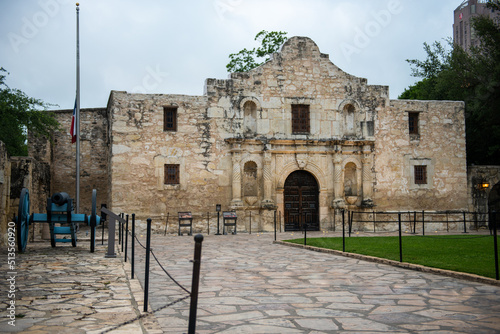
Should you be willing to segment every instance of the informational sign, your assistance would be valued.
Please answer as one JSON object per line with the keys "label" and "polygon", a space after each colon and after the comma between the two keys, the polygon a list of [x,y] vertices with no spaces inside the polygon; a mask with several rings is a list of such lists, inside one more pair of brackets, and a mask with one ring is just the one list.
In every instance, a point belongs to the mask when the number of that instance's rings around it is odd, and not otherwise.
{"label": "informational sign", "polygon": [[236,212],[223,212],[223,218],[229,219],[233,219],[237,218]]}
{"label": "informational sign", "polygon": [[178,212],[179,218],[180,219],[191,219],[192,217],[192,216],[191,212]]}

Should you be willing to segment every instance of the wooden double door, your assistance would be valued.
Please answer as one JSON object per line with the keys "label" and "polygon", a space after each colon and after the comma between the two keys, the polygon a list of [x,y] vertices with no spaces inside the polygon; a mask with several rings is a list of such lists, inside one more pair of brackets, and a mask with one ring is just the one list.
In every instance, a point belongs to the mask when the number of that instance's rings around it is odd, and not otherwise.
{"label": "wooden double door", "polygon": [[298,231],[303,230],[306,223],[308,231],[319,231],[319,188],[316,180],[313,175],[306,171],[299,170],[291,173],[285,181],[284,190],[284,209],[285,231]]}

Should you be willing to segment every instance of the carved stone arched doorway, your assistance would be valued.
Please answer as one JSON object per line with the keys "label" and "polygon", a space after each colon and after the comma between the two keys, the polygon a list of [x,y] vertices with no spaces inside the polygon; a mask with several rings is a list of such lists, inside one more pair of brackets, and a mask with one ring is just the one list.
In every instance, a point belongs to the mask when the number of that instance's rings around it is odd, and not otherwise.
{"label": "carved stone arched doorway", "polygon": [[298,231],[303,229],[304,223],[308,224],[308,231],[319,231],[319,187],[315,178],[310,172],[299,170],[291,173],[287,178],[284,185],[284,209],[285,231]]}

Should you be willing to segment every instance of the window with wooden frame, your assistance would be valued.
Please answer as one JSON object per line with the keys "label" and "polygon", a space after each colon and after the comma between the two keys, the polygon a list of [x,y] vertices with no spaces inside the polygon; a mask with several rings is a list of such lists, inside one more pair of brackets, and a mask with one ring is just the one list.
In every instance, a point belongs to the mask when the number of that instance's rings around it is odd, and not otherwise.
{"label": "window with wooden frame", "polygon": [[180,183],[180,165],[176,164],[165,164],[164,167],[164,173],[165,177],[164,180],[164,184],[171,184],[171,185]]}
{"label": "window with wooden frame", "polygon": [[412,135],[418,135],[419,133],[419,113],[417,112],[409,112],[408,114],[409,134]]}
{"label": "window with wooden frame", "polygon": [[177,131],[177,107],[175,106],[171,106],[167,107],[164,107],[164,131]]}
{"label": "window with wooden frame", "polygon": [[310,130],[310,118],[309,105],[303,105],[297,104],[292,106],[292,134],[309,134]]}
{"label": "window with wooden frame", "polygon": [[427,166],[425,165],[415,165],[414,168],[414,183],[417,184],[427,184]]}

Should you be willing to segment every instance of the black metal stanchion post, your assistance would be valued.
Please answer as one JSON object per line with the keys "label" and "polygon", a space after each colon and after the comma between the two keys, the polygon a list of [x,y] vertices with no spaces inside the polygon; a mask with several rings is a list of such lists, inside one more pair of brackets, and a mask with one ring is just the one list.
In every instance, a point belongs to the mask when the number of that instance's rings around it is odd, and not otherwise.
{"label": "black metal stanchion post", "polygon": [[276,213],[277,213],[275,209],[274,214],[274,241],[276,241],[277,237],[277,226]]}
{"label": "black metal stanchion post", "polygon": [[96,231],[96,221],[95,216],[91,216],[89,217],[90,221],[91,236],[90,241],[90,252],[93,253],[94,253],[95,249],[95,241],[96,235],[95,237]]}
{"label": "black metal stanchion post", "polygon": [[464,232],[462,233],[467,233],[466,220],[466,213],[467,212],[463,211],[463,218],[464,228]]}
{"label": "black metal stanchion post", "polygon": [[416,211],[414,211],[414,215],[413,226],[413,234],[416,234]]}
{"label": "black metal stanchion post", "polygon": [[353,215],[351,211],[347,211],[347,224],[349,227],[349,238],[351,237],[352,225],[352,221]]}
{"label": "black metal stanchion post", "polygon": [[217,211],[217,231],[216,235],[221,235],[219,227],[220,227],[220,213],[221,212]]}
{"label": "black metal stanchion post", "polygon": [[490,214],[490,218],[493,218],[493,229],[494,243],[495,263],[496,280],[499,280],[499,264],[498,253],[497,234],[497,223],[496,218],[497,213],[495,212],[493,212],[491,216]]}
{"label": "black metal stanchion post", "polygon": [[399,248],[400,258],[400,262],[403,262],[402,249],[402,234],[401,217],[401,213],[398,213],[398,217],[399,233]]}
{"label": "black metal stanchion post", "polygon": [[343,252],[345,252],[345,211],[346,210],[342,209],[342,226],[343,242]]}
{"label": "black metal stanchion post", "polygon": [[423,210],[422,211],[422,235],[425,235],[425,221],[424,214],[425,214]]}
{"label": "black metal stanchion post", "polygon": [[150,254],[150,250],[151,228],[151,218],[147,218],[147,232],[146,249],[146,253],[145,272],[144,293],[144,306],[143,311],[147,313],[148,304],[148,300],[149,280],[149,276]]}
{"label": "black metal stanchion post", "polygon": [[207,234],[210,235],[210,216],[208,211],[207,214]]}
{"label": "black metal stanchion post", "polygon": [[304,245],[307,245],[307,226],[308,228],[307,220],[305,220],[304,223]]}
{"label": "black metal stanchion post", "polygon": [[[122,222],[121,229],[120,228],[121,234],[121,251],[123,254],[124,250],[124,246],[125,240],[124,234],[125,222]],[[121,218],[125,218],[125,215],[123,214],[124,216]]]}
{"label": "black metal stanchion post", "polygon": [[132,229],[131,252],[131,277],[133,280],[134,276],[134,272],[135,256],[135,213],[133,213],[132,216]]}
{"label": "black metal stanchion post", "polygon": [[127,257],[128,239],[128,228],[129,216],[127,213],[126,218],[125,236],[125,253],[124,262],[127,262]]}
{"label": "black metal stanchion post", "polygon": [[[118,244],[121,245],[121,226],[122,224],[120,219],[118,221]],[[119,218],[123,218],[123,213],[121,213]]]}
{"label": "black metal stanchion post", "polygon": [[[102,218],[101,216],[102,233],[102,245],[104,245],[104,235],[105,231],[104,226],[104,221],[106,221],[107,217],[106,218],[106,214],[101,212]],[[105,204],[101,204],[101,208],[105,207],[106,209],[107,205]],[[108,225],[109,227],[109,222]]]}
{"label": "black metal stanchion post", "polygon": [[194,237],[195,243],[195,250],[193,264],[193,272],[191,290],[190,312],[189,317],[188,334],[195,334],[196,322],[197,306],[198,296],[199,282],[200,274],[201,258],[201,254],[203,237],[200,233]]}
{"label": "black metal stanchion post", "polygon": [[249,225],[249,234],[253,233],[252,232],[252,220],[251,211],[248,213],[250,213],[249,220],[250,220]]}
{"label": "black metal stanchion post", "polygon": [[373,226],[373,231],[375,234],[376,230],[376,215],[374,210],[372,210]]}

